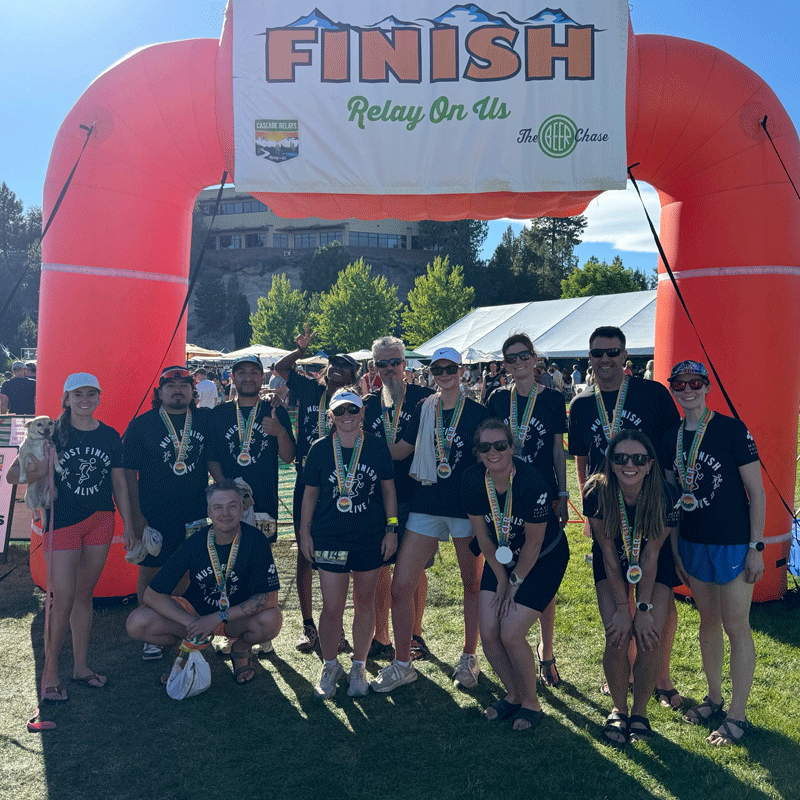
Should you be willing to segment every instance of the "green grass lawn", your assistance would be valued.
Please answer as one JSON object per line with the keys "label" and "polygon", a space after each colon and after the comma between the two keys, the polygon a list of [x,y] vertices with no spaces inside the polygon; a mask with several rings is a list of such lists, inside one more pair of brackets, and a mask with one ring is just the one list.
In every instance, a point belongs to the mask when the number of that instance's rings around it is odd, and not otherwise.
{"label": "green grass lawn", "polygon": [[[567,526],[572,558],[558,597],[556,651],[564,687],[539,692],[547,718],[534,733],[513,732],[507,723],[486,723],[480,711],[501,693],[496,676],[483,658],[479,688],[470,694],[453,689],[450,676],[463,636],[458,571],[452,546],[443,546],[432,570],[423,632],[434,656],[419,667],[420,680],[390,694],[348,699],[343,681],[334,700],[320,703],[311,695],[321,667],[318,654],[301,655],[293,648],[300,627],[290,535],[283,533],[274,549],[280,574],[284,626],[272,655],[260,661],[255,682],[239,687],[231,681],[230,662],[206,650],[214,681],[208,692],[182,703],[169,699],[158,681],[168,662],[141,662],[141,646],[126,637],[123,623],[132,606],[99,601],[89,663],[109,676],[109,685],[100,691],[65,681],[71,700],[45,711],[59,729],[35,736],[26,732],[25,721],[35,708],[42,653],[43,595],[33,587],[27,567],[28,547],[15,543],[0,574],[0,798],[67,800],[99,798],[117,800],[239,798],[454,798],[586,800],[642,798],[796,800],[800,795],[800,612],[786,600],[754,606],[751,617],[759,660],[748,715],[756,727],[746,746],[715,750],[704,743],[705,729],[692,727],[652,701],[648,709],[657,737],[619,752],[600,743],[598,734],[611,702],[599,693],[603,640],[589,567],[583,560],[590,548],[577,523]],[[698,702],[706,692],[697,640],[698,616],[691,602],[678,602],[679,628],[673,656],[673,678],[681,693]],[[62,678],[72,674],[69,645],[62,658]],[[284,484],[291,486],[292,470],[282,470]],[[568,472],[575,497],[574,468],[570,459]],[[383,665],[367,662],[372,675]]]}

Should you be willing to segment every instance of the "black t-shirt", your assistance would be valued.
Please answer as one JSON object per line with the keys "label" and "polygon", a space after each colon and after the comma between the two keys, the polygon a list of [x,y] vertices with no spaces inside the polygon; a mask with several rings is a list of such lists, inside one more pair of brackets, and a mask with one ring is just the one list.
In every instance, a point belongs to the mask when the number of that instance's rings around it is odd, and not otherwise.
{"label": "black t-shirt", "polygon": [[[189,584],[183,596],[201,616],[219,611],[220,596],[207,548],[207,535],[210,526],[206,526],[183,542],[150,582],[150,588],[161,594],[171,594],[185,574],[189,571]],[[236,561],[226,581],[226,589],[231,606],[236,606],[256,595],[277,591],[280,587],[278,575],[267,539],[259,530],[242,522],[239,548]],[[232,544],[215,546],[224,575]]]}
{"label": "black t-shirt", "polygon": [[487,371],[484,375],[485,392],[484,397],[488,398],[491,393],[502,386],[503,374],[499,371],[493,376]]}
{"label": "black t-shirt", "polygon": [[[515,564],[525,541],[525,523],[537,523],[548,522],[541,550],[547,548],[561,532],[557,519],[552,510],[552,493],[542,475],[532,466],[515,457],[514,461],[515,471],[512,483],[512,521],[509,542]],[[483,517],[487,525],[490,537],[497,546],[498,540],[485,483],[486,467],[481,463],[477,463],[465,471],[462,477],[461,488],[464,507],[468,515]],[[507,493],[497,494],[500,513],[502,517]]]}
{"label": "black t-shirt", "polygon": [[[464,406],[449,453],[448,462],[453,472],[446,478],[437,477],[437,482],[427,486],[417,483],[411,502],[411,511],[436,516],[463,518],[467,516],[461,500],[461,480],[463,472],[477,462],[472,450],[475,431],[482,422],[491,416],[486,407],[466,397]],[[405,441],[415,445],[419,428],[421,406],[416,409],[411,422],[401,438]],[[454,408],[443,412],[444,429],[448,428],[453,416]],[[431,431],[432,442],[434,435]]]}
{"label": "black t-shirt", "polygon": [[[666,431],[680,420],[680,415],[667,389],[660,383],[631,377],[622,413],[621,429],[636,429],[647,435],[656,450]],[[608,447],[608,443],[602,425],[596,402],[595,389],[577,395],[571,402],[568,427],[569,453],[578,456],[588,456],[587,476],[600,469]],[[610,420],[618,397],[618,391],[602,392],[603,402]]]}
{"label": "black t-shirt", "polygon": [[[566,408],[563,395],[555,390],[544,388],[537,396],[520,459],[534,465],[547,482],[555,495],[558,491],[558,483],[554,464],[553,451],[554,435],[567,432]],[[492,393],[486,404],[492,416],[502,419],[505,423],[509,425],[511,402],[511,387],[501,387]],[[517,424],[521,426],[528,397],[517,396]]]}
{"label": "black t-shirt", "polygon": [[26,377],[13,377],[4,382],[0,388],[0,393],[8,397],[8,410],[11,414],[31,416],[35,414],[35,399],[36,383],[33,379]]}
{"label": "black t-shirt", "polygon": [[[679,495],[674,486],[664,482],[665,528],[671,528],[677,526],[681,519],[681,509],[676,507]],[[602,519],[602,514],[599,508],[599,499],[596,487],[588,492],[583,496],[583,515],[589,518]],[[632,530],[635,522],[636,506],[625,503],[625,507],[629,526]],[[614,538],[622,541],[622,534],[621,529]]]}
{"label": "black t-shirt", "polygon": [[[296,395],[298,402],[296,444],[296,455],[295,460],[299,472],[313,442],[326,435],[327,430],[319,431],[319,408],[320,400],[326,391],[326,386],[313,379],[300,375],[291,369],[288,376],[287,385]],[[327,413],[323,410],[323,424],[327,429]]]}
{"label": "black t-shirt", "polygon": [[[694,494],[699,504],[692,512],[684,512],[679,535],[689,542],[720,545],[744,544],[750,542],[749,500],[738,468],[758,460],[759,456],[755,442],[743,422],[715,412],[706,430],[697,461]],[[677,435],[679,424],[667,431],[662,441],[662,465],[665,470],[673,470],[678,481],[676,462]],[[686,431],[683,438],[684,460],[691,448],[694,432]]]}
{"label": "black t-shirt", "polygon": [[[352,502],[349,513],[337,510],[336,502],[340,495],[337,481],[332,436],[315,441],[308,454],[301,478],[303,485],[319,487],[319,496],[311,523],[311,534],[316,550],[364,550],[379,547],[385,534],[387,516],[384,508],[381,481],[392,479],[394,474],[391,456],[386,443],[371,435],[365,434],[351,497]],[[345,475],[354,449],[342,447],[342,455]]]}
{"label": "black t-shirt", "polygon": [[[209,459],[219,463],[226,479],[241,477],[250,485],[253,493],[254,511],[258,513],[266,513],[278,520],[279,507],[278,494],[278,441],[275,435],[265,436],[261,422],[272,415],[271,403],[260,402],[256,408],[256,419],[253,429],[249,454],[251,458],[250,464],[242,466],[236,460],[241,451],[237,422],[236,402],[226,402],[211,410],[211,445]],[[275,412],[275,418],[286,430],[291,440],[294,441],[289,415],[285,408],[279,406]],[[242,411],[246,428],[252,409],[243,407]]]}
{"label": "black t-shirt", "polygon": [[[413,384],[407,384],[406,389],[406,394],[400,413],[400,419],[397,432],[396,441],[400,441],[404,432],[412,422],[415,410],[420,402],[433,393],[431,389]],[[385,442],[386,440],[381,393],[379,389],[366,397],[364,402],[365,414],[363,426],[365,430],[373,433]],[[409,476],[409,471],[413,458],[413,453],[404,459],[394,461],[395,483],[398,503],[405,503],[409,502],[417,485],[416,481]],[[393,419],[394,409],[390,409],[389,422]]]}
{"label": "black t-shirt", "polygon": [[54,473],[57,498],[54,504],[54,529],[64,528],[84,521],[98,511],[114,511],[112,492],[111,469],[123,467],[123,451],[121,438],[116,430],[100,421],[99,427],[91,431],[78,431],[69,424],[69,438],[66,448],[57,452],[62,471]]}
{"label": "black t-shirt", "polygon": [[[207,507],[205,492],[208,482],[207,463],[209,456],[210,409],[193,409],[189,445],[183,457],[188,470],[182,475],[176,475],[173,470],[177,455],[166,427],[157,409],[150,410],[132,420],[124,435],[124,468],[138,471],[139,504],[142,513],[152,527],[159,529],[158,521],[186,524],[206,517]],[[179,440],[182,440],[186,413],[169,415]]]}

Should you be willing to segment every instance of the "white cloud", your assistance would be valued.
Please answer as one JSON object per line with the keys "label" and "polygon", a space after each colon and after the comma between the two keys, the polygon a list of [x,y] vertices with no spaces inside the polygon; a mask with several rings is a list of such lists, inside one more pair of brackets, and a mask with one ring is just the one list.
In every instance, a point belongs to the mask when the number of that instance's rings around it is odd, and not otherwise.
{"label": "white cloud", "polygon": [[[615,250],[620,251],[656,253],[657,249],[638,196],[632,184],[628,182],[627,190],[607,191],[591,201],[584,214],[589,222],[582,236],[582,241],[608,244]],[[657,230],[659,229],[660,207],[657,192],[651,186],[639,183],[639,187],[646,207]],[[507,223],[519,223],[519,220],[502,220]]]}

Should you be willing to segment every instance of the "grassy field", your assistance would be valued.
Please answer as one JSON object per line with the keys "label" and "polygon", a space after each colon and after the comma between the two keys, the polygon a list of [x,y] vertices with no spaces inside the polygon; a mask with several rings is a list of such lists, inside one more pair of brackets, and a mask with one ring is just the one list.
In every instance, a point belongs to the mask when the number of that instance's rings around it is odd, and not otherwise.
{"label": "grassy field", "polygon": [[[110,678],[102,691],[66,682],[71,700],[44,712],[59,725],[56,731],[31,736],[24,724],[35,706],[42,654],[43,604],[27,570],[28,546],[15,543],[0,576],[0,798],[67,800],[178,800],[219,796],[235,798],[405,798],[421,795],[438,800],[453,798],[522,799],[532,795],[555,800],[626,798],[796,800],[800,795],[800,612],[790,599],[754,606],[751,617],[759,660],[748,715],[756,727],[745,746],[714,750],[703,742],[706,730],[691,727],[652,700],[648,710],[657,736],[619,753],[599,742],[600,727],[611,702],[599,693],[603,639],[588,565],[583,560],[590,547],[576,523],[567,528],[573,555],[558,597],[556,651],[564,686],[540,691],[546,719],[534,733],[513,732],[508,724],[487,724],[480,710],[500,695],[499,682],[484,659],[479,688],[470,694],[453,689],[449,673],[459,654],[462,630],[458,573],[452,546],[443,547],[432,570],[423,632],[434,656],[420,665],[420,680],[389,695],[347,698],[344,681],[333,701],[315,702],[311,692],[320,670],[319,654],[301,655],[294,649],[299,623],[290,535],[282,535],[274,550],[280,574],[284,625],[273,654],[259,662],[256,681],[241,687],[231,681],[230,662],[206,650],[213,681],[210,691],[182,703],[168,699],[158,679],[168,662],[141,662],[141,646],[126,637],[123,623],[132,606],[99,601],[89,663]],[[683,694],[698,702],[706,692],[696,638],[698,616],[691,602],[678,602],[679,628],[673,656],[673,679]],[[62,658],[62,677],[72,674],[70,647]],[[372,675],[384,664],[368,662]],[[289,486],[292,472],[281,473]]]}

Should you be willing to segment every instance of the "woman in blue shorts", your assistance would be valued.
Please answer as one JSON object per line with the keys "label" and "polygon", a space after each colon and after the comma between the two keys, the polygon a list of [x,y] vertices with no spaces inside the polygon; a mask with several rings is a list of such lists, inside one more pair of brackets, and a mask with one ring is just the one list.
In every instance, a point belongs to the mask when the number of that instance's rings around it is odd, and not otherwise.
{"label": "woman in blue shorts", "polygon": [[763,548],[766,503],[756,445],[744,423],[710,410],[705,401],[711,387],[706,367],[698,361],[682,361],[673,368],[669,381],[672,394],[686,418],[666,433],[663,442],[663,462],[668,480],[678,487],[683,514],[679,535],[675,532],[672,545],[679,577],[689,586],[700,615],[700,645],[708,692],[703,701],[689,710],[684,718],[693,725],[705,724],[724,711],[721,680],[724,653],[723,630],[728,636],[730,644],[731,701],[725,718],[706,740],[715,747],[739,742],[750,727],[745,713],[755,668],[755,650],[748,619],[754,585],[764,573]]}

